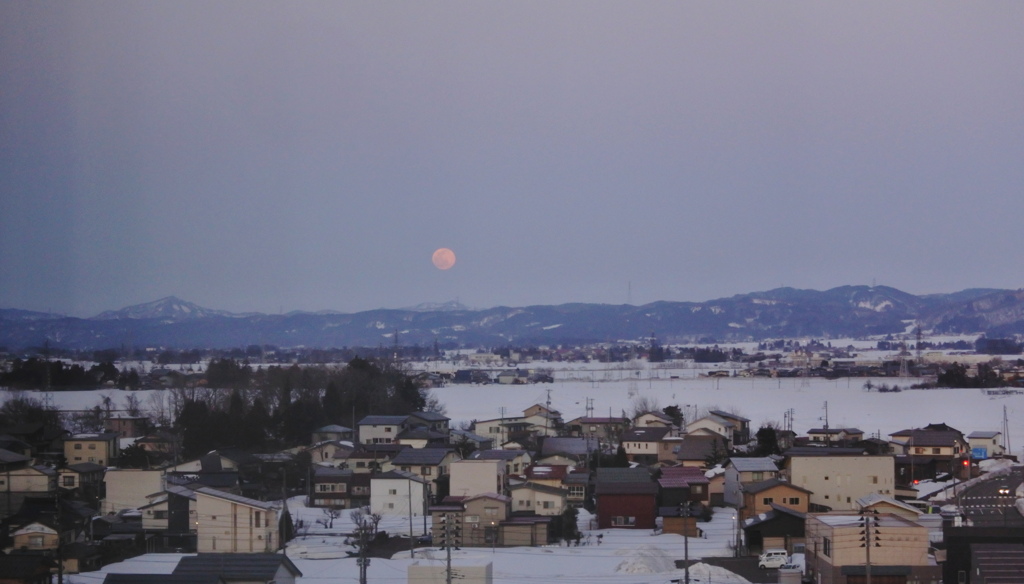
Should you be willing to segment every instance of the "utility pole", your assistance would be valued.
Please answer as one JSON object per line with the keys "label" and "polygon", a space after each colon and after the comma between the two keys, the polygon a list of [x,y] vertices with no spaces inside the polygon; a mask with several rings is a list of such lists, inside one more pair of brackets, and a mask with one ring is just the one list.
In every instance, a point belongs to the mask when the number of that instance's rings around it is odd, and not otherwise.
{"label": "utility pole", "polygon": [[453,545],[457,546],[459,542],[458,532],[460,524],[457,518],[454,514],[448,513],[442,517],[444,536],[444,540],[443,544],[446,550],[446,584],[452,584],[453,575],[451,553]]}
{"label": "utility pole", "polygon": [[415,558],[415,540],[413,532],[413,523],[412,502],[411,487],[412,481],[411,477],[407,477],[408,497],[408,507],[409,511],[408,515],[409,527],[410,551],[410,558]]}
{"label": "utility pole", "polygon": [[57,568],[58,584],[64,584],[63,548],[62,512],[61,508],[62,506],[60,494],[60,486],[58,485],[55,492],[55,527],[58,536],[57,543]]}
{"label": "utility pole", "polygon": [[871,568],[871,547],[881,547],[878,541],[878,523],[879,519],[877,510],[868,511],[864,510],[860,519],[863,529],[861,533],[862,546],[866,550],[865,579],[866,584],[871,584],[872,579]]}
{"label": "utility pole", "polygon": [[683,520],[683,527],[682,532],[684,539],[684,584],[690,584],[689,562],[688,547],[688,543],[689,515],[689,502],[687,501],[680,504],[680,515]]}

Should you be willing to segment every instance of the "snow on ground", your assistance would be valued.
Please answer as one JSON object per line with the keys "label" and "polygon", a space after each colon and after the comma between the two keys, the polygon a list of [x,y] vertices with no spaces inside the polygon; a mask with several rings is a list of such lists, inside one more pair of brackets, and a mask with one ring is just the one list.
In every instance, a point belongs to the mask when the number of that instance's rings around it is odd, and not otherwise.
{"label": "snow on ground", "polygon": [[[464,548],[452,551],[453,566],[493,562],[494,584],[529,584],[558,581],[568,584],[665,584],[684,575],[684,571],[675,568],[675,561],[683,559],[684,550],[683,537],[673,534],[654,534],[650,531],[621,529],[593,530],[586,529],[581,547],[559,545],[531,548]],[[354,558],[345,557],[344,532],[351,528],[347,510],[335,523],[332,530],[316,523],[305,535],[289,543],[287,553],[303,574],[297,584],[358,583],[358,567]],[[730,544],[735,536],[733,510],[717,507],[711,521],[700,525],[707,534],[706,538],[690,538],[689,555],[691,559],[732,555]],[[170,573],[182,554],[149,554],[104,567],[101,571],[66,577],[70,584],[99,584],[107,573]],[[413,562],[431,562],[443,566],[446,551],[438,548],[418,548],[411,560],[407,552],[398,553],[392,560],[372,558],[368,570],[368,582],[405,582],[408,566]],[[714,582],[718,584],[744,584],[748,581],[719,567],[698,563],[690,568],[691,582]],[[294,516],[314,520],[323,514],[319,509],[306,509],[300,497],[289,500],[289,508]],[[591,516],[581,509],[580,527],[590,526]]]}

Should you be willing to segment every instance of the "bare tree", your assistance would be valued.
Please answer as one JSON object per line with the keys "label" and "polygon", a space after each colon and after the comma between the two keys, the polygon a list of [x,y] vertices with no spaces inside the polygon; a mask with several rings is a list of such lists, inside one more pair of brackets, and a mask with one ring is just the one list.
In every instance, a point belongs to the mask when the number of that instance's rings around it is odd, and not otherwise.
{"label": "bare tree", "polygon": [[139,398],[136,393],[129,393],[125,395],[124,404],[124,408],[129,417],[139,417],[142,415]]}
{"label": "bare tree", "polygon": [[661,413],[661,408],[656,398],[644,395],[636,397],[631,401],[632,413],[630,418],[634,420],[640,415],[650,412],[656,412]]}
{"label": "bare tree", "polygon": [[322,511],[325,517],[316,520],[316,523],[321,525],[327,529],[333,529],[333,522],[341,516],[341,509],[333,508],[323,508]]}

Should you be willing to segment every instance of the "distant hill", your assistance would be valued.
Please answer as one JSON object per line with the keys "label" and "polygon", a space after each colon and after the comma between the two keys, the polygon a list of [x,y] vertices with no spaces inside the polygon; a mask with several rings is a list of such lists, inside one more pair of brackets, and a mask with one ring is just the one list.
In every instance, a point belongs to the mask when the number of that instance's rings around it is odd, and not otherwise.
{"label": "distant hill", "polygon": [[0,345],[13,350],[49,343],[56,348],[97,349],[126,345],[183,348],[225,348],[261,344],[314,347],[375,346],[392,343],[397,330],[400,344],[429,346],[436,341],[468,346],[608,342],[656,336],[663,343],[691,341],[704,342],[806,337],[831,338],[903,333],[917,326],[934,333],[984,333],[993,337],[1024,333],[1024,291],[975,289],[948,294],[912,295],[890,287],[845,286],[822,291],[781,288],[696,303],[662,301],[640,306],[573,303],[569,304],[470,309],[456,303],[399,309],[382,309],[348,314],[329,311],[269,315],[256,313],[239,314],[209,309],[172,297],[108,312],[86,319],[12,309],[0,309]]}

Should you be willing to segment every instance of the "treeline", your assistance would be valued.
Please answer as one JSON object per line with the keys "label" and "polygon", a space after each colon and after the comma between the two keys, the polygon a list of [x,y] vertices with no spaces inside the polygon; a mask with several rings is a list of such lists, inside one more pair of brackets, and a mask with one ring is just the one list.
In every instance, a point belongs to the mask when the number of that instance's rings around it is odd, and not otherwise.
{"label": "treeline", "polygon": [[47,360],[33,357],[25,360],[15,358],[9,371],[0,373],[0,386],[21,389],[42,389],[49,388],[58,390],[75,389],[90,389],[111,382],[123,389],[130,388],[137,388],[139,384],[138,374],[133,370],[119,370],[110,360],[93,365],[87,369],[80,364],[67,364],[58,360]]}
{"label": "treeline", "polygon": [[207,377],[210,387],[232,388],[227,401],[218,398],[224,392],[194,391],[184,401],[174,423],[183,433],[183,454],[187,457],[196,456],[214,449],[231,446],[252,450],[307,443],[313,430],[331,423],[351,427],[367,414],[396,415],[425,410],[442,411],[443,407],[428,391],[417,386],[414,380],[398,369],[356,357],[344,368],[310,367],[271,367],[254,371],[249,365],[226,358],[211,362]]}

